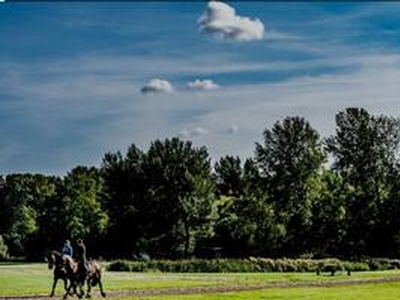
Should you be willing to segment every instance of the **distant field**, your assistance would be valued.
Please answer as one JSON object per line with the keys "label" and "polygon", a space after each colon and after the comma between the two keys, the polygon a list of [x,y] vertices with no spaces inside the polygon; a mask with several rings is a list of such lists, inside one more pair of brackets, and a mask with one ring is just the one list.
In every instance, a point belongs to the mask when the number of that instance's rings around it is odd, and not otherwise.
{"label": "distant field", "polygon": [[[107,293],[115,299],[149,299],[153,300],[162,299],[166,300],[179,299],[268,299],[349,299],[365,300],[374,299],[398,299],[400,292],[400,282],[396,282],[360,284],[348,286],[322,287],[284,287],[280,286],[306,283],[313,284],[332,283],[336,281],[363,279],[367,280],[385,278],[393,278],[393,276],[400,276],[400,271],[386,271],[384,272],[375,272],[355,273],[349,277],[345,274],[334,276],[319,276],[309,273],[234,273],[212,274],[142,273],[116,272],[104,272],[103,284]],[[52,280],[52,273],[45,264],[0,264],[0,297],[8,296],[49,295]],[[246,291],[231,291],[223,293],[213,293],[214,289],[225,290],[247,288],[255,286],[256,290]],[[155,291],[159,294],[164,294],[165,289],[171,293],[171,288],[173,295],[155,296],[148,296],[149,292]],[[61,281],[55,293],[60,296],[63,291]],[[189,295],[194,289],[202,294]],[[260,289],[260,286],[269,285],[268,289]],[[279,287],[273,287],[276,283]],[[181,293],[181,296],[174,293]]]}

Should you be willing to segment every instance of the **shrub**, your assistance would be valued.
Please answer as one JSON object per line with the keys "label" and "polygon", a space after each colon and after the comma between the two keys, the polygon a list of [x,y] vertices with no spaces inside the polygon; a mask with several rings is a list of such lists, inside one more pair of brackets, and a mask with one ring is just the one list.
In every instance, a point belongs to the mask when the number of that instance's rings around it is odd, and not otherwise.
{"label": "shrub", "polygon": [[344,265],[345,269],[348,271],[356,272],[363,271],[369,271],[371,270],[368,264],[364,262],[346,262]]}
{"label": "shrub", "polygon": [[370,270],[381,270],[396,269],[400,269],[400,261],[395,259],[379,258],[370,258],[365,261],[369,266]]}
{"label": "shrub", "polygon": [[8,248],[1,234],[0,236],[0,260],[5,260],[9,259],[8,250]]}
{"label": "shrub", "polygon": [[229,272],[323,272],[333,274],[337,272],[350,271],[361,271],[378,270],[396,268],[400,266],[400,260],[376,259],[370,259],[366,261],[358,261],[354,262],[346,261],[341,261],[335,258],[321,259],[286,259],[288,258],[275,259],[251,257],[247,259],[212,259],[208,260],[204,259],[176,260],[164,260],[132,261],[120,260],[113,262],[108,266],[108,270],[113,271],[122,271],[145,272],[149,271],[191,273],[202,272],[206,273]]}

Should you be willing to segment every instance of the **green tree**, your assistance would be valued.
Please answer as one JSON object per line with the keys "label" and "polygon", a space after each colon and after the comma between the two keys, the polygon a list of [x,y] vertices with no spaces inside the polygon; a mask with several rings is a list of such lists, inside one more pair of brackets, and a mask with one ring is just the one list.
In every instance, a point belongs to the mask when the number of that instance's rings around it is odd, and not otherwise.
{"label": "green tree", "polygon": [[273,207],[263,198],[256,197],[250,194],[237,197],[230,197],[224,196],[220,197],[216,203],[218,218],[215,227],[215,235],[212,240],[212,244],[214,248],[219,249],[220,254],[226,257],[248,257],[249,255],[260,256],[275,256],[277,241],[277,234],[274,221],[274,214]]}
{"label": "green tree", "polygon": [[244,163],[243,167],[243,171],[242,182],[243,189],[242,193],[248,195],[253,195],[261,198],[265,198],[265,189],[263,185],[263,180],[258,166],[256,161],[252,158],[247,158]]}
{"label": "green tree", "polygon": [[147,204],[144,200],[144,195],[147,190],[143,172],[143,161],[145,154],[133,144],[129,148],[125,157],[119,152],[106,154],[103,160],[102,171],[104,182],[105,201],[110,220],[108,230],[106,247],[109,253],[118,257],[131,257],[135,252],[139,252],[141,247],[140,243],[146,235],[146,224],[151,221],[146,218]]}
{"label": "green tree", "polygon": [[0,189],[1,222],[1,227],[0,234],[2,234],[9,248],[9,253],[13,256],[26,256],[30,259],[36,259],[42,256],[44,249],[55,236],[58,236],[56,232],[49,234],[53,224],[48,222],[43,222],[52,206],[49,206],[49,200],[55,196],[55,184],[56,178],[37,174],[10,174],[2,181]]}
{"label": "green tree", "polygon": [[95,249],[95,245],[101,238],[106,231],[108,224],[108,216],[103,203],[102,203],[103,181],[99,170],[93,167],[89,168],[80,166],[71,170],[63,180],[63,194],[62,201],[65,206],[66,214],[66,229],[70,238],[74,239],[81,238],[85,239],[86,243],[90,248],[92,254]]}
{"label": "green tree", "polygon": [[189,256],[195,252],[199,241],[203,241],[208,236],[212,234],[212,226],[214,219],[212,205],[214,198],[215,187],[211,175],[210,161],[206,147],[194,148],[190,142],[184,142],[175,137],[164,141],[157,140],[151,144],[147,153],[143,152],[133,144],[129,149],[125,158],[120,152],[114,154],[110,153],[105,156],[102,167],[105,184],[105,197],[110,219],[108,236],[115,247],[111,246],[110,251],[126,258],[144,251],[154,257],[168,257]]}
{"label": "green tree", "polygon": [[276,225],[285,236],[284,241],[283,255],[297,255],[306,252],[308,232],[311,222],[311,211],[312,205],[310,195],[310,180],[318,175],[325,160],[325,156],[319,135],[304,118],[296,117],[287,117],[281,122],[277,121],[271,129],[266,129],[263,134],[264,144],[256,144],[256,160],[260,168],[266,190],[275,210]]}
{"label": "green tree", "polygon": [[174,257],[179,256],[188,256],[195,250],[197,237],[211,230],[203,231],[212,221],[212,206],[214,191],[211,173],[210,159],[206,147],[194,148],[191,142],[185,142],[175,138],[158,141],[152,143],[147,153],[143,166],[147,186],[146,209],[143,213],[150,222],[146,222],[148,235],[147,239],[149,252],[156,256]]}
{"label": "green tree", "polygon": [[10,255],[15,256],[23,256],[27,255],[25,247],[28,241],[38,230],[38,226],[36,220],[37,212],[32,206],[34,199],[32,192],[32,176],[28,174],[14,174],[6,176],[5,191],[5,195],[3,205],[4,209],[3,214],[5,218],[5,230],[4,237],[9,248]]}
{"label": "green tree", "polygon": [[353,190],[351,186],[344,181],[340,174],[325,169],[321,176],[317,176],[310,182],[311,188],[310,196],[312,199],[312,223],[310,232],[311,240],[311,252],[318,257],[341,257],[346,256],[346,239],[347,205],[353,194]]}
{"label": "green tree", "polygon": [[239,157],[226,156],[219,159],[219,161],[215,165],[215,172],[216,180],[217,194],[221,195],[230,196],[238,196],[242,194],[242,178],[243,174],[241,165],[241,161]]}
{"label": "green tree", "polygon": [[364,109],[360,108],[347,108],[336,115],[336,134],[327,139],[326,143],[328,151],[333,155],[334,161],[333,167],[341,174],[346,182],[354,187],[354,195],[348,204],[348,232],[349,250],[355,255],[379,255],[382,249],[377,241],[384,232],[379,232],[379,222],[385,221],[379,218],[382,206],[390,197],[395,192],[394,187],[398,177],[397,173],[397,159],[400,141],[400,123],[398,119],[382,116],[373,116]]}

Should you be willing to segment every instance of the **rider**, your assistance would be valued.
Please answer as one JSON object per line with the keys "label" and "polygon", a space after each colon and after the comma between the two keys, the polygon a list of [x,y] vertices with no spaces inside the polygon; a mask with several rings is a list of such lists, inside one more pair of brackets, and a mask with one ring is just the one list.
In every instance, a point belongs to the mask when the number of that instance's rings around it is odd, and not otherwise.
{"label": "rider", "polygon": [[88,262],[86,256],[86,247],[84,244],[82,239],[78,239],[77,241],[76,254],[76,260],[78,264],[78,269],[83,270],[85,270],[86,275],[89,271],[89,269]]}
{"label": "rider", "polygon": [[62,250],[62,254],[63,258],[67,258],[66,257],[72,258],[73,253],[73,249],[69,240],[66,240]]}

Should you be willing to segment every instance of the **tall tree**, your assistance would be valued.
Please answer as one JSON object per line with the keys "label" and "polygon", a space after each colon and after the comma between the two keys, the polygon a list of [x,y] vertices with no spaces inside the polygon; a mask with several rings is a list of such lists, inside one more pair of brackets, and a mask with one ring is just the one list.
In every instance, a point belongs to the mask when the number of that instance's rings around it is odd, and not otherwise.
{"label": "tall tree", "polygon": [[256,145],[256,160],[262,172],[267,191],[269,192],[272,203],[276,212],[276,222],[286,229],[282,232],[286,232],[284,254],[289,255],[295,255],[300,254],[306,250],[307,236],[307,232],[311,223],[311,210],[312,204],[309,195],[309,181],[318,174],[325,159],[325,155],[323,150],[318,132],[303,118],[297,117],[286,117],[283,122],[277,121],[271,129],[266,129],[263,134],[265,143]]}
{"label": "tall tree", "polygon": [[133,144],[129,149],[125,158],[119,153],[106,155],[103,161],[103,177],[105,181],[105,191],[110,218],[109,236],[115,246],[111,251],[125,257],[144,252],[157,257],[168,257],[187,256],[194,253],[198,241],[203,239],[208,235],[212,234],[213,212],[213,204],[215,188],[211,175],[210,161],[206,147],[194,148],[191,143],[182,141],[177,138],[173,138],[163,141],[157,140],[151,144],[147,153],[141,151]]}
{"label": "tall tree", "polygon": [[109,226],[105,246],[109,256],[124,257],[132,257],[133,253],[138,252],[138,243],[146,233],[142,225],[150,221],[145,219],[145,214],[141,212],[146,210],[145,206],[144,195],[146,188],[146,184],[142,168],[145,154],[133,144],[129,147],[125,158],[120,152],[114,153],[107,153],[103,159],[102,172],[104,183],[105,202],[109,216]]}
{"label": "tall tree", "polygon": [[23,255],[32,258],[36,258],[40,256],[45,245],[38,240],[42,233],[41,218],[48,212],[47,200],[53,197],[55,193],[53,182],[53,178],[38,174],[34,175],[30,174],[13,174],[7,176],[2,185],[1,192],[3,233],[5,229],[4,237],[12,256],[18,256]]}
{"label": "tall tree", "polygon": [[368,254],[378,254],[380,246],[373,241],[381,234],[377,233],[379,214],[382,205],[394,191],[393,188],[396,181],[398,152],[400,143],[400,123],[399,119],[383,116],[373,116],[364,109],[360,108],[347,108],[336,115],[336,134],[327,139],[326,143],[328,151],[334,156],[334,169],[338,171],[348,183],[354,187],[354,195],[348,205],[349,217],[348,224],[349,228],[348,232],[349,250],[359,255]]}
{"label": "tall tree", "polygon": [[108,216],[105,210],[101,195],[102,195],[103,183],[99,170],[93,167],[89,168],[88,167],[78,166],[71,170],[63,180],[64,188],[63,201],[66,206],[67,218],[67,231],[72,239],[82,238],[86,240],[86,244],[89,245],[92,255],[95,249],[95,245],[100,239],[105,232],[108,224]]}
{"label": "tall tree", "polygon": [[143,213],[153,222],[148,222],[147,232],[151,247],[148,251],[153,251],[155,255],[170,257],[179,256],[189,256],[195,249],[197,240],[206,232],[211,232],[210,229],[214,189],[211,174],[210,158],[205,147],[194,148],[191,142],[184,142],[177,138],[173,138],[162,141],[156,141],[152,143],[147,153],[143,168],[146,177],[147,189],[147,209]]}

